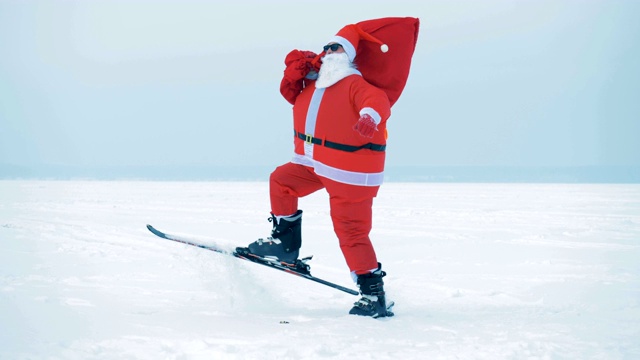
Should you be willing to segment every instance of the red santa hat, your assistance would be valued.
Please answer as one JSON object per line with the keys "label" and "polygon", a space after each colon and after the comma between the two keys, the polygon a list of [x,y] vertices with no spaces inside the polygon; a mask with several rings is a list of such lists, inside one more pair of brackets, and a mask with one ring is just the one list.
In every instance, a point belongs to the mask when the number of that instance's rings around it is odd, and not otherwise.
{"label": "red santa hat", "polygon": [[350,60],[355,62],[363,77],[371,84],[385,91],[392,106],[398,100],[406,84],[408,77],[412,58],[416,45],[419,29],[419,19],[408,17],[403,18],[389,17],[364,21],[344,27],[329,41],[341,44]]}
{"label": "red santa hat", "polygon": [[380,44],[380,51],[384,53],[388,52],[388,46],[382,43],[382,41],[367,33],[359,26],[356,24],[351,24],[342,28],[335,36],[330,39],[329,43],[337,43],[342,46],[350,61],[353,62],[357,54],[357,50],[360,40],[365,40]]}

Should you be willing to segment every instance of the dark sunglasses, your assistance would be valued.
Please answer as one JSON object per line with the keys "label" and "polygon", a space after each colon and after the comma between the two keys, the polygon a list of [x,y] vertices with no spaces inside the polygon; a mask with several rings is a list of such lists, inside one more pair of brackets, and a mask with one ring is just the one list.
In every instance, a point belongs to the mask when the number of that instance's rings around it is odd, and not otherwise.
{"label": "dark sunglasses", "polygon": [[330,45],[325,45],[323,48],[323,49],[325,52],[331,49],[331,51],[337,51],[340,47],[341,49],[342,45],[335,43]]}

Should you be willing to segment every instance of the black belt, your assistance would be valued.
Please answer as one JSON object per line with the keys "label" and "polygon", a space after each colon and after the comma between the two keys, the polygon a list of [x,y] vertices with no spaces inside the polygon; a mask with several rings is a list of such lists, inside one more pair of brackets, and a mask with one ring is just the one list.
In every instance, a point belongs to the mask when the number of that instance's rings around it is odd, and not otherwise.
{"label": "black belt", "polygon": [[368,149],[370,150],[384,152],[386,148],[386,145],[375,144],[373,143],[369,143],[359,146],[341,144],[313,137],[313,136],[301,133],[294,130],[294,135],[305,142],[323,146],[330,148],[348,152],[354,152],[363,149]]}

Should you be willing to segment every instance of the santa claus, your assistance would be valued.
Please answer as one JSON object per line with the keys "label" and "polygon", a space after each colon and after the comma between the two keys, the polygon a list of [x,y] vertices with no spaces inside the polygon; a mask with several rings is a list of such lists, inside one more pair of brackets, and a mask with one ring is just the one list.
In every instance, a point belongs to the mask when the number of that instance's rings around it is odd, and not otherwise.
{"label": "santa claus", "polygon": [[359,287],[362,298],[353,305],[350,314],[378,317],[392,316],[386,305],[383,278],[386,274],[382,269],[369,236],[372,226],[372,203],[383,181],[387,133],[386,126],[391,107],[397,100],[405,86],[418,33],[419,21],[415,18],[383,18],[347,25],[328,41],[319,55],[309,51],[293,50],[285,59],[286,67],[281,85],[281,93],[293,106],[294,157],[291,162],[276,168],[270,177],[271,220],[273,224],[271,236],[260,239],[237,251],[271,258],[293,265],[297,260],[302,242],[301,231],[302,210],[298,209],[298,199],[324,188],[329,193],[331,219],[344,257],[354,279]]}

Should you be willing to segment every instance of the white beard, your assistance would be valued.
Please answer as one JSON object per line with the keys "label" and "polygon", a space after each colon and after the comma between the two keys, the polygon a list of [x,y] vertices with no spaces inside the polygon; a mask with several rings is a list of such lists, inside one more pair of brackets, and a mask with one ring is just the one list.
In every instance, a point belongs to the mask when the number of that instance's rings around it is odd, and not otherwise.
{"label": "white beard", "polygon": [[354,74],[360,74],[353,63],[349,61],[349,59],[346,53],[332,53],[324,56],[322,60],[323,62],[320,68],[317,80],[315,86],[317,88],[328,88],[347,76]]}

